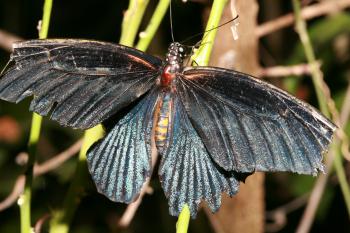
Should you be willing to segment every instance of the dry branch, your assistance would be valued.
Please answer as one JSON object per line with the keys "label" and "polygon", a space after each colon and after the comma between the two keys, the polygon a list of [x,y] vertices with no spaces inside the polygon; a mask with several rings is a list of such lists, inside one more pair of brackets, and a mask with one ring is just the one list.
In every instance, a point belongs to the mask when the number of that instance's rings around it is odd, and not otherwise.
{"label": "dry branch", "polygon": [[266,224],[265,228],[266,232],[276,232],[281,230],[287,223],[287,215],[292,212],[300,208],[306,204],[308,200],[308,196],[311,194],[307,193],[294,199],[288,203],[281,206],[273,210],[269,211],[266,212],[266,219],[274,221],[271,223],[266,223]]}
{"label": "dry branch", "polygon": [[10,52],[12,51],[12,45],[14,42],[23,40],[23,39],[17,36],[3,30],[0,30],[0,47]]}
{"label": "dry branch", "polygon": [[298,76],[305,75],[309,75],[311,71],[311,69],[310,65],[306,64],[297,64],[299,65],[285,66],[277,66],[264,68],[260,68],[260,70],[258,74],[258,77],[266,78],[281,77],[293,75]]}
{"label": "dry branch", "polygon": [[[308,20],[320,16],[334,13],[342,10],[346,8],[350,7],[350,0],[334,0],[330,1],[321,1],[320,3],[305,7],[301,10],[301,15],[303,19]],[[294,24],[295,19],[293,13],[290,13],[285,15],[267,22],[260,25],[256,28],[256,36],[261,37],[265,36],[275,31],[289,26]]]}
{"label": "dry branch", "polygon": [[[80,139],[66,150],[58,154],[52,158],[41,164],[36,164],[34,167],[34,177],[37,176],[44,174],[50,171],[55,169],[61,165],[67,160],[77,153],[80,149],[82,142]],[[11,193],[1,202],[0,203],[0,211],[1,211],[8,208],[14,204],[17,200],[20,195],[23,191],[24,186],[25,182],[25,177],[24,175],[20,175],[16,180],[13,188]]]}

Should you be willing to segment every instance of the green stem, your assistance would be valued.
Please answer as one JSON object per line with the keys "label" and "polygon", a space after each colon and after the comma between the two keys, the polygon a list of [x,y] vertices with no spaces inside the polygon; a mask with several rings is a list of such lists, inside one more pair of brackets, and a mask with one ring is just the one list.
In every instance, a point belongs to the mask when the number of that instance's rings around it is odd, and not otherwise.
{"label": "green stem", "polygon": [[349,217],[350,215],[350,193],[349,184],[347,180],[346,173],[343,166],[343,159],[340,148],[340,144],[338,142],[338,144],[334,146],[337,148],[333,149],[338,153],[335,153],[334,162],[334,167],[336,171],[339,182],[343,195],[348,212]]}
{"label": "green stem", "polygon": [[[304,20],[301,15],[301,6],[299,0],[293,0],[293,7],[296,20],[295,24],[297,32],[299,36],[304,49],[308,64],[312,67],[311,74],[314,86],[317,96],[320,107],[321,112],[328,117],[330,117],[331,113],[327,98],[325,94],[325,90],[324,87],[326,87],[321,71],[317,65],[315,56],[313,48],[307,31],[306,24]],[[350,187],[346,177],[342,162],[342,157],[340,152],[339,154],[341,143],[339,138],[335,138],[331,148],[333,150],[335,157],[334,162],[335,170],[337,174],[339,182],[344,198],[349,216],[350,216]],[[332,115],[338,115],[337,113]],[[335,109],[332,111],[336,111]]]}
{"label": "green stem", "polygon": [[187,233],[190,217],[190,212],[189,208],[187,204],[185,204],[178,218],[178,220],[176,226],[176,233]]}
{"label": "green stem", "polygon": [[220,21],[224,8],[227,4],[227,0],[214,0],[206,28],[206,31],[210,31],[204,34],[201,44],[201,46],[198,51],[192,58],[200,66],[206,66],[208,65],[213,46],[217,30],[218,29],[210,30],[219,26]]}
{"label": "green stem", "polygon": [[[33,113],[28,145],[28,161],[26,170],[25,175],[25,185],[23,193],[20,196],[18,202],[20,209],[21,233],[28,233],[32,232],[31,225],[31,199],[32,193],[33,171],[34,165],[36,158],[37,145],[40,137],[41,126],[42,122],[42,117],[35,113]],[[45,0],[43,12],[42,24],[39,33],[39,38],[43,39],[47,38],[48,31],[52,6],[52,0]]]}
{"label": "green stem", "polygon": [[324,95],[322,86],[324,82],[323,79],[322,74],[317,64],[313,48],[306,28],[306,24],[301,15],[301,8],[299,0],[293,0],[293,4],[294,12],[296,20],[295,25],[301,41],[304,48],[305,55],[309,64],[311,65],[312,72],[311,73],[312,79],[315,89],[318,101],[320,106],[320,111],[328,117],[330,117],[330,112],[327,106],[327,101],[325,95]]}
{"label": "green stem", "polygon": [[21,227],[21,233],[26,233],[31,232],[31,203],[32,189],[33,173],[33,169],[35,161],[37,145],[40,135],[40,133],[42,118],[39,114],[33,113],[32,120],[31,128],[28,145],[28,161],[26,170],[25,175],[25,185],[24,190],[19,199],[18,203],[20,207]]}
{"label": "green stem", "polygon": [[63,208],[60,210],[53,212],[52,216],[53,216],[50,222],[50,233],[65,233],[69,232],[69,227],[72,220],[77,207],[79,205],[81,198],[84,194],[84,188],[88,179],[88,173],[86,161],[86,154],[90,146],[96,141],[103,136],[103,129],[101,125],[97,126],[85,131],[82,147],[80,151],[74,178],[70,185],[64,201]]}
{"label": "green stem", "polygon": [[54,0],[45,0],[44,4],[43,15],[40,32],[39,33],[39,38],[42,39],[46,39],[48,34],[51,12],[53,1]]}
{"label": "green stem", "polygon": [[[204,34],[202,41],[201,46],[198,52],[192,56],[192,59],[196,61],[199,66],[204,66],[208,65],[215,38],[217,30],[218,29],[210,30],[219,26],[219,25],[222,14],[225,7],[227,3],[227,0],[214,0],[206,28],[207,33]],[[190,216],[190,211],[187,204],[185,205],[182,210],[179,216],[177,224],[177,233],[186,233],[188,228]]]}
{"label": "green stem", "polygon": [[121,37],[119,43],[128,46],[133,46],[136,35],[137,32],[142,19],[146,8],[148,4],[149,0],[130,0],[129,2],[129,6],[126,12],[125,12],[122,24],[122,30]]}
{"label": "green stem", "polygon": [[170,0],[160,0],[150,21],[146,29],[146,30],[141,33],[140,34],[140,39],[136,46],[136,48],[140,50],[145,51],[147,47],[148,47],[158,28],[169,6],[170,2]]}

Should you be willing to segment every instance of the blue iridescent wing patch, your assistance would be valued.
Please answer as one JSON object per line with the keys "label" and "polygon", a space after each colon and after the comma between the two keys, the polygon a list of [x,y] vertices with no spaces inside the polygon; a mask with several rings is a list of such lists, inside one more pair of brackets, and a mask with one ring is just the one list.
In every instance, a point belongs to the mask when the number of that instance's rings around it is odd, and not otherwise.
{"label": "blue iridescent wing patch", "polygon": [[186,109],[188,116],[210,154],[218,165],[228,171],[244,172],[265,171],[289,171],[304,174],[316,174],[319,170],[323,172],[322,155],[327,149],[336,126],[314,108],[279,89],[269,84],[247,75],[231,70],[213,67],[192,67],[184,72],[177,84],[177,91]]}
{"label": "blue iridescent wing patch", "polygon": [[192,218],[196,216],[200,202],[204,199],[213,212],[217,211],[221,204],[221,196],[223,191],[232,196],[239,190],[239,184],[233,172],[227,172],[216,165],[209,155],[203,144],[201,139],[193,127],[180,101],[175,96],[174,103],[174,107],[172,131],[172,135],[167,149],[161,157],[161,164],[158,172],[160,177],[162,186],[169,203],[169,210],[171,215],[178,216],[186,203],[189,206]]}
{"label": "blue iridescent wing patch", "polygon": [[145,54],[135,49],[124,46],[103,42],[67,39],[53,39],[49,40],[33,40],[15,43],[13,52],[10,59],[12,65],[2,76],[0,80],[0,98],[12,102],[19,102],[29,96],[34,96],[29,109],[41,115],[47,115],[52,111],[51,118],[66,126],[85,129],[92,127],[108,118],[149,90],[154,85],[159,72],[159,67],[162,63],[160,59]]}
{"label": "blue iridescent wing patch", "polygon": [[110,199],[117,202],[129,203],[135,200],[139,193],[142,186],[145,181],[151,174],[151,138],[153,123],[152,119],[157,99],[157,94],[150,93],[144,98],[111,129],[104,138],[97,143],[93,145],[87,153],[88,167],[98,191],[106,196]]}

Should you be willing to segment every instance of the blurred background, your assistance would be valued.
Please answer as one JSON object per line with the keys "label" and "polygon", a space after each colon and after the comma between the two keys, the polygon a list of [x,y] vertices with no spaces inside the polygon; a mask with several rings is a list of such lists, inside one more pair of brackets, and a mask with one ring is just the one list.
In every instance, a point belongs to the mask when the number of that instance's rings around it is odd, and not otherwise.
{"label": "blurred background", "polygon": [[[169,216],[167,201],[156,176],[151,182],[153,193],[145,196],[131,224],[126,230],[117,225],[126,207],[122,204],[114,203],[98,193],[91,181],[87,183],[84,196],[77,210],[71,226],[71,232],[175,232],[176,217]],[[91,0],[59,1],[54,0],[48,38],[81,38],[117,42],[120,36],[123,13],[128,7],[128,1],[108,0],[101,1]],[[308,28],[317,58],[321,63],[325,80],[329,86],[338,110],[342,107],[349,83],[350,71],[350,11],[346,9],[349,5],[308,20]],[[284,173],[266,174],[264,183],[265,193],[264,204],[266,210],[264,232],[294,232],[299,223],[315,181],[315,177]],[[10,194],[18,176],[23,173],[26,160],[25,154],[32,113],[28,112],[29,99],[17,104],[11,104],[0,100],[0,202]],[[38,38],[37,25],[42,16],[43,0],[28,1],[22,0],[0,0],[0,70],[8,62],[10,52],[5,42],[7,33],[20,39]],[[60,166],[43,175],[35,178],[32,207],[32,219],[36,221],[60,208],[75,170],[76,157],[71,157]],[[261,67],[271,67],[279,65],[294,65],[306,63],[303,50],[293,25],[289,26],[260,37],[256,59]],[[311,232],[350,232],[350,223],[336,174],[330,170],[330,176],[321,200]],[[175,40],[180,41],[204,30],[206,20],[212,2],[208,0],[189,1],[185,3],[173,0],[173,19]],[[81,137],[83,132],[61,127],[55,122],[45,119],[43,124],[37,159],[38,163],[45,162],[69,147]],[[297,76],[286,76],[278,78],[267,78],[267,80],[291,92],[315,106],[318,103],[308,74]],[[256,2],[258,6],[257,21],[258,25],[292,12],[291,1],[261,0]],[[168,13],[147,52],[163,58],[171,39]],[[2,209],[0,213],[0,233],[19,232],[19,209],[15,202],[11,207]],[[198,217],[190,222],[189,232],[214,232],[218,231],[204,211],[200,211]],[[151,0],[145,14],[141,29],[145,28],[158,1]],[[303,6],[319,4],[327,1],[310,1],[302,1]],[[348,179],[350,174],[349,162],[343,162]],[[48,232],[48,224],[44,223],[42,232]],[[282,207],[282,219],[275,216]],[[346,123],[346,134],[350,133],[349,122]],[[243,22],[245,18],[240,15],[239,22]],[[201,38],[194,38],[192,42],[196,42]]]}

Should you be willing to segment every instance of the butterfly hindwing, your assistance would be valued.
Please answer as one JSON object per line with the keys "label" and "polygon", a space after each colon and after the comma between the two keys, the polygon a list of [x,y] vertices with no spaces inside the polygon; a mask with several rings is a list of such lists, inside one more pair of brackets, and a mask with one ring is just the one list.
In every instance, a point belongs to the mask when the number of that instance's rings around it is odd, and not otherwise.
{"label": "butterfly hindwing", "polygon": [[105,120],[149,90],[154,85],[162,63],[160,59],[129,47],[103,42],[67,39],[53,39],[49,40],[33,40],[15,43],[13,52],[11,56],[11,65],[0,78],[0,98],[12,102],[18,102],[29,96],[34,96],[30,109],[42,115],[47,115],[52,110],[51,118],[66,126],[77,128],[89,128]]}
{"label": "butterfly hindwing", "polygon": [[322,160],[322,154],[330,143],[332,134],[336,126],[309,105],[276,88],[271,85],[244,74],[230,70],[208,67],[199,67],[186,70],[179,78],[176,87],[180,97],[185,106],[188,116],[210,154],[217,164],[229,171],[233,170],[239,172],[268,171],[290,171],[305,174],[314,174],[323,169]]}
{"label": "butterfly hindwing", "polygon": [[194,129],[179,99],[174,97],[174,108],[173,117],[172,134],[169,139],[169,145],[162,155],[161,162],[159,170],[159,174],[164,191],[168,199],[170,211],[170,215],[178,216],[186,203],[189,206],[192,217],[196,216],[201,200],[205,200],[212,211],[216,211],[221,206],[221,193],[225,192],[232,196],[238,191],[239,183],[236,179],[233,173],[225,172],[222,168],[218,167],[210,157],[203,144],[200,138]]}
{"label": "butterfly hindwing", "polygon": [[87,158],[89,170],[99,192],[103,194],[113,201],[126,203],[130,203],[137,197],[144,182],[151,175],[151,138],[153,123],[152,119],[157,99],[157,93],[151,93],[144,98],[111,129],[104,138],[95,144],[87,153]]}

